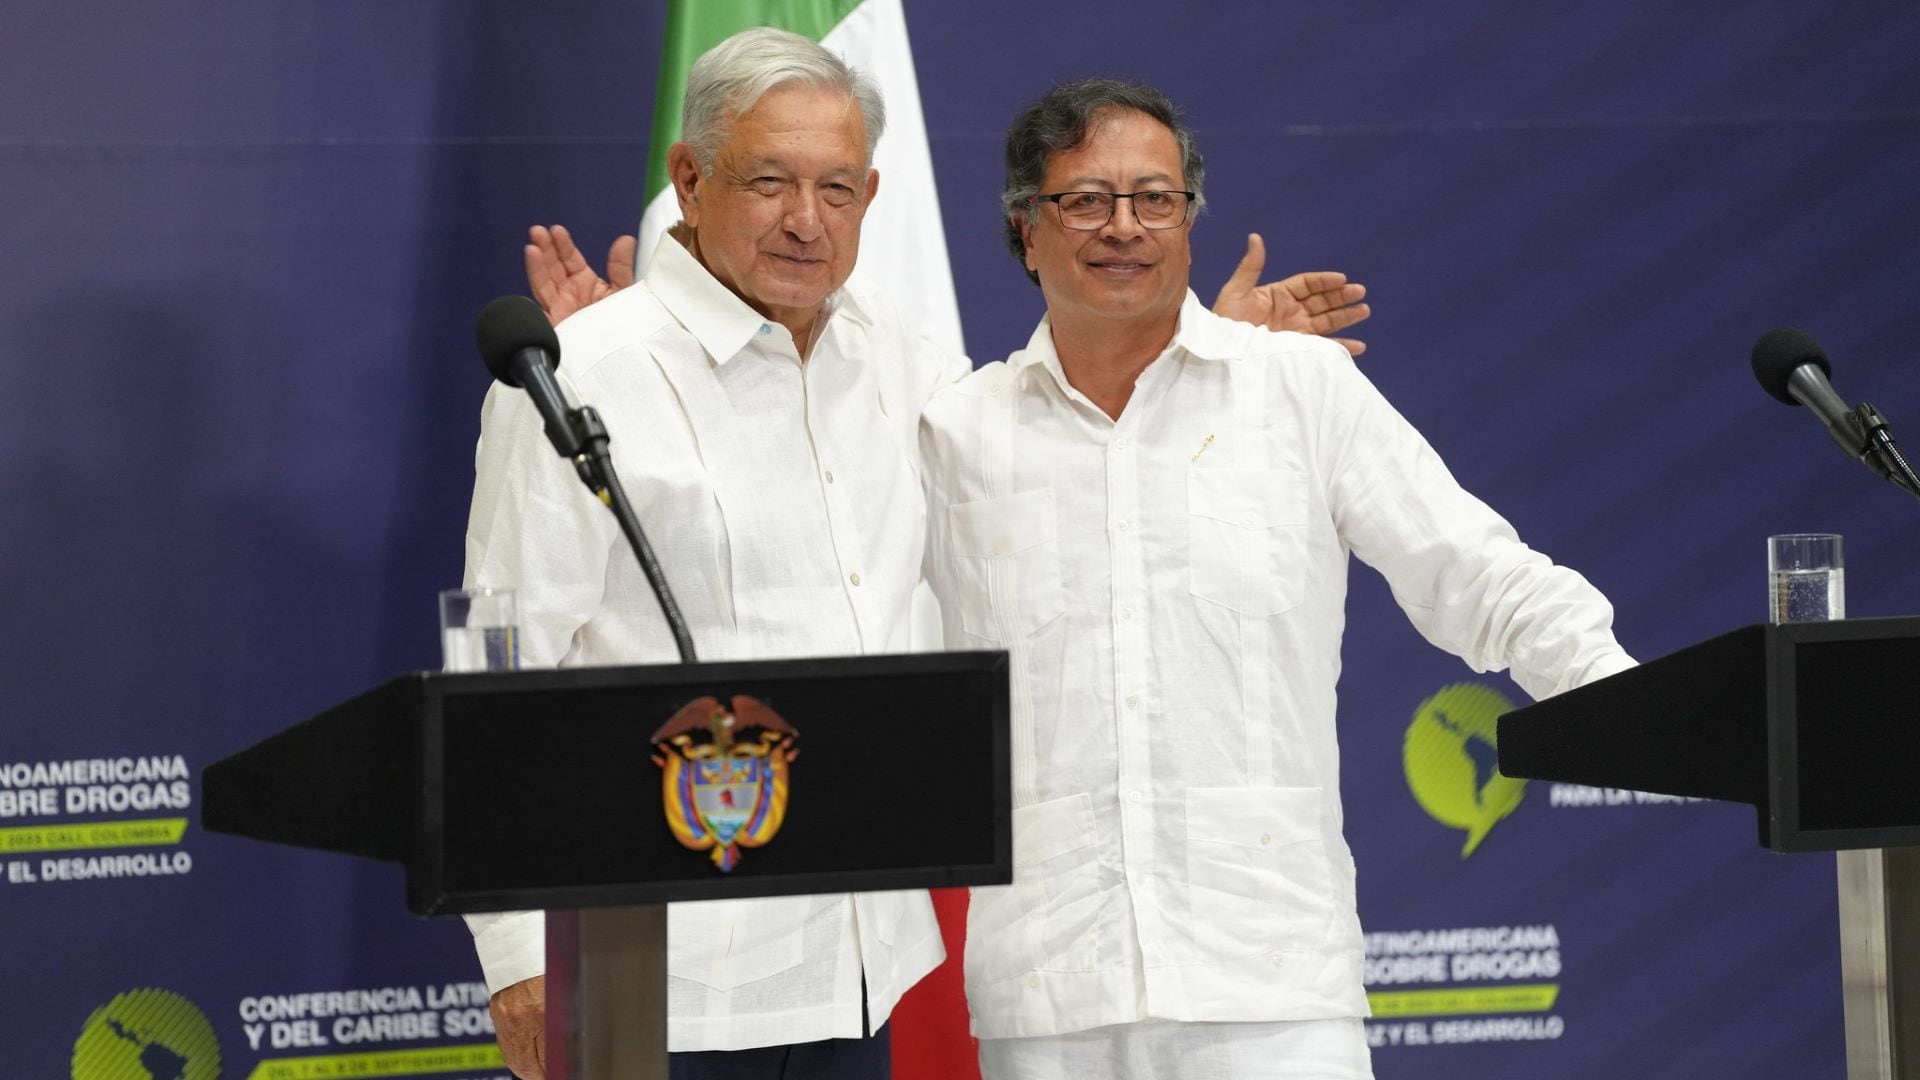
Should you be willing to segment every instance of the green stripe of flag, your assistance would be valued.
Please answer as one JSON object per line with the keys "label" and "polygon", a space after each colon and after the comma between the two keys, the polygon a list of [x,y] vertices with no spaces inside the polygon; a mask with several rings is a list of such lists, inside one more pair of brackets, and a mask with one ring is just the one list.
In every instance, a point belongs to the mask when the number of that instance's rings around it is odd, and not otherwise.
{"label": "green stripe of flag", "polygon": [[688,69],[701,54],[736,32],[754,26],[776,26],[818,42],[860,4],[861,0],[673,0],[669,7],[660,67],[646,179],[646,198],[648,202],[667,187],[667,151],[680,138],[684,92]]}

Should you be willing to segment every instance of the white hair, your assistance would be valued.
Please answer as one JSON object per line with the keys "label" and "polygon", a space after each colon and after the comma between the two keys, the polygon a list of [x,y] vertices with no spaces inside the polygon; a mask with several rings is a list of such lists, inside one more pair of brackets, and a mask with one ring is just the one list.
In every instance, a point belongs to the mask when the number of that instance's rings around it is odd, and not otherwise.
{"label": "white hair", "polygon": [[734,34],[704,53],[690,69],[683,106],[682,137],[689,145],[703,174],[711,175],[718,150],[729,136],[733,119],[751,110],[764,95],[775,88],[796,83],[840,91],[850,97],[864,120],[868,164],[886,123],[883,98],[872,80],[817,43],[799,35],[768,27],[755,27]]}

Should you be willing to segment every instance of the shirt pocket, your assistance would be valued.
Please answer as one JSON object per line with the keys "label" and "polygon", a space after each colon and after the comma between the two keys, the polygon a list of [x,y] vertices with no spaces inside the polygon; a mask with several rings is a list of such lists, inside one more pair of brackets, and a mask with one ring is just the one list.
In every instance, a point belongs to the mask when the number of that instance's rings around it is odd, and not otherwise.
{"label": "shirt pocket", "polygon": [[720,991],[727,991],[786,972],[802,964],[805,925],[812,908],[812,897],[792,896],[680,903],[669,906],[669,975],[691,980]]}
{"label": "shirt pocket", "polygon": [[969,908],[968,943],[964,956],[967,982],[983,986],[1036,971],[1094,971],[1098,954],[1098,916],[1101,888],[1096,829],[1090,797],[1084,793],[1013,809],[1014,866],[1010,886],[974,890]]}
{"label": "shirt pocket", "polygon": [[1188,492],[1191,592],[1197,598],[1246,614],[1269,615],[1287,611],[1302,602],[1306,578],[1306,533],[1308,494],[1305,474],[1293,469],[1232,469],[1191,467],[1188,471]]}
{"label": "shirt pocket", "polygon": [[1067,597],[1062,578],[1056,503],[1053,490],[1041,488],[995,498],[957,504],[950,508],[950,530],[960,584],[958,603],[961,625],[971,635],[1010,645],[1002,631],[1003,620],[1015,627],[1020,635],[1029,634],[1053,621],[1065,610]]}
{"label": "shirt pocket", "polygon": [[1326,938],[1334,911],[1333,880],[1322,829],[1322,788],[1243,788],[1193,788],[1187,792],[1187,871],[1195,948],[1202,960],[1215,960],[1313,950]]}

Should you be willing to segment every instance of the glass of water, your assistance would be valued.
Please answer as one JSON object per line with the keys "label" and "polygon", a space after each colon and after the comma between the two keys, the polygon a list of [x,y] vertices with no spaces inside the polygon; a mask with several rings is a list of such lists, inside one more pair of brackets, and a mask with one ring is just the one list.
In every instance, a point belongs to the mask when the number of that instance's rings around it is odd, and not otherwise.
{"label": "glass of water", "polygon": [[447,672],[475,672],[516,670],[518,665],[516,598],[514,590],[502,588],[447,589],[439,593],[440,620],[443,649],[443,670]]}
{"label": "glass of water", "polygon": [[1770,603],[1769,620],[1774,623],[1838,620],[1845,617],[1842,537],[1836,534],[1788,534],[1768,537]]}

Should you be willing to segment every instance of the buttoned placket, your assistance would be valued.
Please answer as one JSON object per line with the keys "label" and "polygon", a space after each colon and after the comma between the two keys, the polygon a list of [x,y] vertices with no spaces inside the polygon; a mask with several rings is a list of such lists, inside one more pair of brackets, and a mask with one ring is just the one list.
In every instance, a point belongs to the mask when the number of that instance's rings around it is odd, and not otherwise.
{"label": "buttoned placket", "polygon": [[1155,859],[1155,823],[1158,816],[1149,733],[1155,690],[1146,680],[1152,671],[1146,562],[1141,481],[1141,433],[1167,387],[1167,377],[1177,359],[1168,355],[1142,373],[1127,406],[1112,428],[1106,452],[1107,496],[1107,534],[1111,574],[1110,630],[1114,653],[1113,667],[1122,857],[1142,958],[1151,967],[1164,962],[1163,937],[1154,914],[1160,908],[1146,893],[1155,887],[1148,875]]}
{"label": "buttoned placket", "polygon": [[834,483],[831,455],[838,445],[832,405],[835,400],[851,400],[850,387],[837,384],[853,382],[852,359],[839,350],[843,337],[830,328],[820,335],[808,360],[801,362],[796,351],[792,358],[800,367],[807,435],[826,512],[841,586],[853,611],[863,650],[871,642],[882,641],[881,613],[874,599],[875,593],[871,583],[863,585],[862,569],[866,566],[866,552],[848,483]]}

